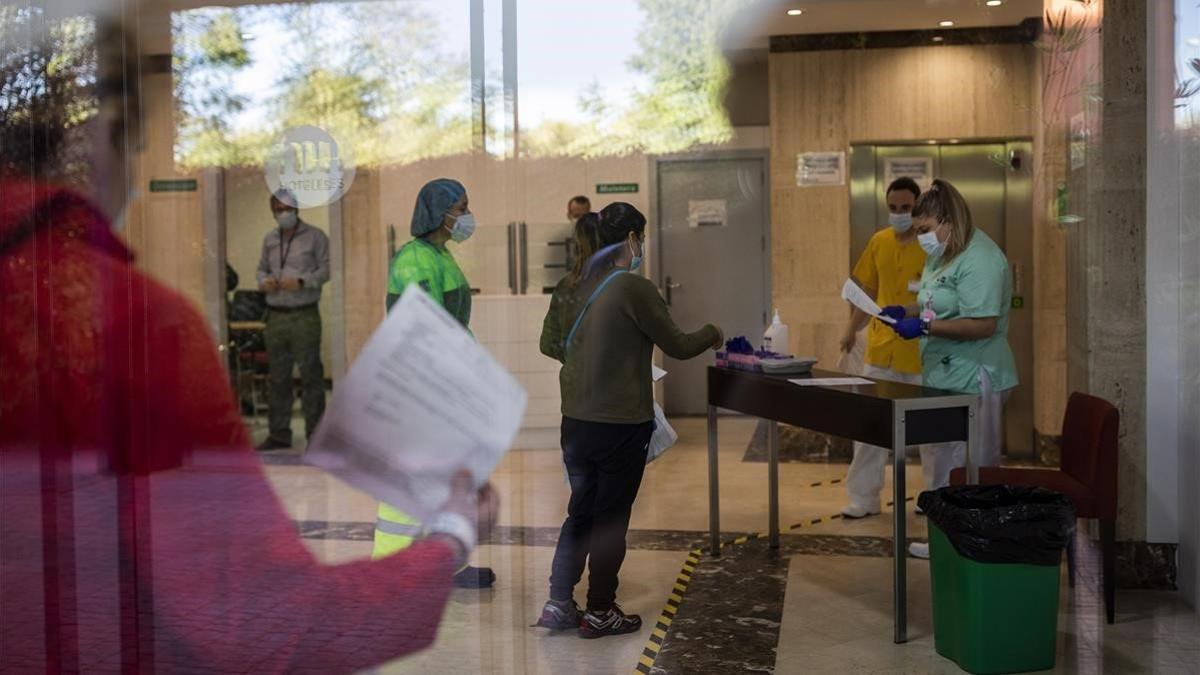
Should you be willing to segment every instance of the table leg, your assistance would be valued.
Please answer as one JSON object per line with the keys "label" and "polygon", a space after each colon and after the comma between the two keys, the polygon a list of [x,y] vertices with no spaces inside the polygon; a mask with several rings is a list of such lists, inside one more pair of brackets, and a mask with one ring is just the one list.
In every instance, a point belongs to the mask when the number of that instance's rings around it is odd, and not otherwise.
{"label": "table leg", "polygon": [[769,504],[769,547],[778,549],[780,532],[779,519],[779,478],[778,474],[779,462],[779,441],[778,424],[774,421],[768,421],[768,458]]}
{"label": "table leg", "polygon": [[907,546],[906,523],[907,512],[906,501],[906,481],[905,477],[906,457],[905,412],[901,410],[894,413],[893,447],[894,455],[893,487],[894,517],[894,642],[898,644],[907,642],[907,615],[906,582]]}
{"label": "table leg", "polygon": [[718,427],[717,408],[713,406],[708,406],[707,414],[708,442],[709,511],[711,546],[710,551],[713,556],[719,556],[721,552],[719,513],[718,453]]}
{"label": "table leg", "polygon": [[966,463],[967,483],[972,485],[979,484],[979,473],[980,445],[981,441],[980,436],[979,402],[977,398],[969,407],[968,414],[968,438],[966,452]]}

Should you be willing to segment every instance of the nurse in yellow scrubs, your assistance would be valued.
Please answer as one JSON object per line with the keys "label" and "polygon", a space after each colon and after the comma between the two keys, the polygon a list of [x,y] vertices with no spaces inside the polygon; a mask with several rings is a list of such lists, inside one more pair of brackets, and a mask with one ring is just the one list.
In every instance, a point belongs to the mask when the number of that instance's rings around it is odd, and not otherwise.
{"label": "nurse in yellow scrubs", "polygon": [[[992,467],[1000,463],[1002,436],[1002,407],[1008,392],[1019,384],[1014,359],[1007,337],[1012,293],[1011,268],[1002,250],[984,232],[974,227],[968,206],[960,192],[945,180],[934,180],[932,187],[919,198],[912,214],[919,243],[928,255],[915,307],[904,308],[902,318],[892,327],[901,338],[921,341],[922,373],[925,386],[980,396],[980,445],[977,464]],[[951,469],[965,465],[966,443],[934,444],[936,484],[930,489],[947,485]],[[927,545],[914,545],[914,556],[927,551]]]}
{"label": "nurse in yellow scrubs", "polygon": [[[852,275],[856,283],[880,305],[915,306],[917,289],[927,256],[919,245],[912,227],[912,211],[920,194],[920,187],[911,177],[900,177],[889,184],[885,196],[889,212],[889,227],[875,233],[854,267]],[[868,328],[862,375],[872,378],[921,385],[921,357],[918,343],[901,338],[884,322],[854,307],[840,346],[843,352],[848,353],[854,349],[861,329]],[[888,449],[856,442],[846,481],[849,503],[840,511],[845,518],[861,518],[879,514],[888,456]],[[930,487],[933,461],[922,455],[922,464],[926,474],[926,486]],[[928,446],[922,446],[923,453],[928,453]]]}

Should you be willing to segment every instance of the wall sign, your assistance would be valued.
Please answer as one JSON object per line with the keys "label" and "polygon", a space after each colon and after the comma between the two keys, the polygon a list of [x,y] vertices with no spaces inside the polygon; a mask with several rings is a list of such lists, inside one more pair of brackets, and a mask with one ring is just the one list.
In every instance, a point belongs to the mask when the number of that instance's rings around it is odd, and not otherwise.
{"label": "wall sign", "polygon": [[727,214],[727,200],[688,200],[688,222],[690,228],[709,227],[724,227],[728,225]]}
{"label": "wall sign", "polygon": [[885,187],[898,178],[905,177],[913,179],[918,185],[922,191],[928,190],[932,183],[933,161],[932,157],[897,157],[884,159],[885,177]]}
{"label": "wall sign", "polygon": [[149,181],[149,189],[151,193],[168,192],[195,192],[198,188],[198,182],[194,179],[155,179]]}
{"label": "wall sign", "polygon": [[796,181],[799,187],[845,185],[845,151],[839,151],[835,152],[812,152],[799,154],[797,158],[797,168]]}
{"label": "wall sign", "polygon": [[638,183],[598,183],[596,186],[596,193],[601,194],[632,193],[636,193],[640,190]]}

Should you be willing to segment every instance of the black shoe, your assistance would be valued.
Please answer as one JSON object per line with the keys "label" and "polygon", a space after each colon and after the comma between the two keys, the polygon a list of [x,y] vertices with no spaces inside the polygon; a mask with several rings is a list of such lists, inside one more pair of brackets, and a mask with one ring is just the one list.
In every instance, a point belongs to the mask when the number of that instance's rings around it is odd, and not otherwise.
{"label": "black shoe", "polygon": [[579,637],[586,639],[593,639],[602,637],[627,634],[639,631],[642,624],[641,618],[637,615],[626,615],[615,603],[610,610],[600,612],[589,610],[583,614],[579,628]]}
{"label": "black shoe", "polygon": [[542,627],[557,631],[580,628],[580,618],[581,614],[578,605],[572,600],[560,601],[548,600],[544,606],[540,617],[533,627]]}
{"label": "black shoe", "polygon": [[270,436],[256,447],[257,451],[265,451],[283,449],[290,449],[294,446],[289,442],[285,443]]}
{"label": "black shoe", "polygon": [[454,586],[458,588],[475,589],[481,589],[490,588],[496,580],[496,576],[490,568],[480,568],[469,566],[454,575],[453,582]]}

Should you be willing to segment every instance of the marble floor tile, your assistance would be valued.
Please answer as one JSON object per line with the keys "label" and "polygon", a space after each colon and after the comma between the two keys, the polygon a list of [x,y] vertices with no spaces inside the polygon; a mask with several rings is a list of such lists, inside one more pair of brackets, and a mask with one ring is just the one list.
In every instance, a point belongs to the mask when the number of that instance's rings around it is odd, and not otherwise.
{"label": "marble floor tile", "polygon": [[[909,560],[909,643],[892,644],[891,511],[882,515],[857,521],[830,519],[783,534],[780,552],[771,552],[764,540],[754,539],[714,561],[705,554],[679,607],[680,620],[664,644],[655,673],[760,672],[797,673],[960,673],[959,666],[935,653],[928,562]],[[473,564],[493,567],[499,578],[495,589],[482,592],[456,591],[444,617],[438,641],[429,651],[379,669],[385,673],[628,673],[633,670],[690,547],[706,542],[708,523],[707,451],[704,419],[686,418],[673,421],[681,442],[648,467],[633,514],[619,600],[627,611],[643,614],[646,624],[641,634],[595,641],[530,628],[545,600],[552,546],[565,511],[568,494],[558,451],[515,449],[505,457],[492,479],[503,499],[499,527],[494,537],[474,553]],[[1170,592],[1119,591],[1115,626],[1105,624],[1097,555],[1085,546],[1077,586],[1071,590],[1062,578],[1056,673],[1200,673],[1200,617]],[[265,472],[315,557],[330,564],[369,557],[376,504],[372,499],[302,463],[272,459]],[[723,540],[767,529],[766,466],[741,460],[756,423],[743,418],[722,418],[720,427],[721,515]],[[845,464],[790,463],[780,466],[782,526],[835,515],[845,503],[844,475]],[[905,505],[910,538],[925,537],[925,521]],[[910,496],[921,490],[919,469],[913,465],[905,478]],[[890,493],[890,470],[883,500]]]}

